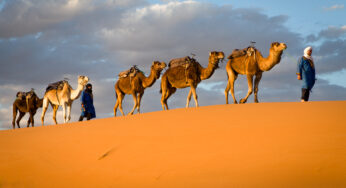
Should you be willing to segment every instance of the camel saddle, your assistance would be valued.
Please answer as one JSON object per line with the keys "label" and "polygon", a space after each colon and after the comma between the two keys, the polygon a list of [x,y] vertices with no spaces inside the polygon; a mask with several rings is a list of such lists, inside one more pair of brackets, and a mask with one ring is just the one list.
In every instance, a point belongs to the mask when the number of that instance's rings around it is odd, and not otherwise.
{"label": "camel saddle", "polygon": [[24,92],[20,91],[18,93],[17,91],[16,98],[20,100],[25,100],[27,93],[28,92]]}
{"label": "camel saddle", "polygon": [[242,49],[234,49],[231,54],[231,55],[228,56],[228,59],[231,59],[247,55],[248,56],[252,56],[256,50],[257,49],[252,46],[249,46],[249,47]]}
{"label": "camel saddle", "polygon": [[192,63],[197,61],[193,58],[188,56],[185,57],[172,59],[169,63],[169,68],[177,67],[180,66],[184,66],[186,68]]}
{"label": "camel saddle", "polygon": [[16,97],[16,99],[23,100],[25,100],[27,95],[31,93],[34,93],[32,94],[36,95],[34,91],[32,90],[28,92],[25,92],[21,91],[17,92]]}
{"label": "camel saddle", "polygon": [[60,81],[52,83],[51,83],[47,86],[46,91],[47,92],[51,90],[61,90],[63,87],[65,82],[68,82],[64,80]]}
{"label": "camel saddle", "polygon": [[135,75],[139,72],[140,72],[144,73],[135,65],[133,66],[129,69],[125,71],[119,73],[119,78],[124,78],[128,77],[133,78],[131,77],[137,76]]}

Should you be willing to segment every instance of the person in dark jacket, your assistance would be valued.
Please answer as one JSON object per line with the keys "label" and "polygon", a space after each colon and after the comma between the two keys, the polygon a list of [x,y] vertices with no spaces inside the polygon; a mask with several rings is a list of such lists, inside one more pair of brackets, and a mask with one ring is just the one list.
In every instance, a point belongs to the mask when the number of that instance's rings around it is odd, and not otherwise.
{"label": "person in dark jacket", "polygon": [[303,81],[302,86],[302,91],[301,102],[305,102],[309,100],[309,97],[311,90],[313,87],[315,83],[316,78],[315,77],[315,68],[313,59],[311,55],[312,53],[312,47],[308,46],[310,47],[305,48],[304,52],[304,56],[302,57],[298,60],[297,69],[297,79]]}
{"label": "person in dark jacket", "polygon": [[81,99],[81,112],[82,110],[81,117],[80,115],[79,121],[83,121],[84,117],[86,117],[88,121],[89,120],[96,117],[96,114],[95,109],[93,103],[92,85],[89,82],[86,86],[86,89],[82,92]]}

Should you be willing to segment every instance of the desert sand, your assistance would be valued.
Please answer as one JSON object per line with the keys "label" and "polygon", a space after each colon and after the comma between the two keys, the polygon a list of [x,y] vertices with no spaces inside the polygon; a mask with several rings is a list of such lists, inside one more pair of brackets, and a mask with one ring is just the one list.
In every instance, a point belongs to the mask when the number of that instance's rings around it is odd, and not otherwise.
{"label": "desert sand", "polygon": [[239,187],[346,187],[346,101],[327,101],[302,103],[297,102],[232,105],[220,105],[146,113],[129,116],[94,120],[75,123],[0,131],[0,187],[116,187],[121,188],[134,187],[195,188],[210,187],[214,188]]}

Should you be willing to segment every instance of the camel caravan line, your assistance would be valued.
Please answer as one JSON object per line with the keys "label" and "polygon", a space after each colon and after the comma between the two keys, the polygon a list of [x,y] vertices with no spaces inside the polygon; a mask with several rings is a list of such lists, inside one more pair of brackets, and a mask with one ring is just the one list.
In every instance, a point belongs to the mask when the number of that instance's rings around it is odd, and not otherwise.
{"label": "camel caravan line", "polygon": [[[132,115],[136,109],[139,114],[141,101],[145,89],[152,86],[160,76],[162,71],[167,68],[163,74],[161,80],[161,85],[160,89],[162,110],[168,110],[167,99],[179,89],[190,87],[186,102],[186,108],[188,108],[192,94],[197,108],[198,106],[198,97],[196,91],[198,84],[203,80],[209,79],[217,68],[219,68],[219,63],[223,61],[225,57],[223,52],[213,51],[209,53],[208,65],[204,68],[194,57],[187,57],[172,59],[167,66],[165,62],[154,61],[151,66],[150,73],[148,77],[136,66],[131,67],[130,69],[119,73],[117,82],[114,87],[115,88],[116,102],[114,108],[114,116],[116,116],[118,107],[122,115],[125,115],[123,111],[122,104],[125,94],[133,96],[134,106],[128,115]],[[88,76],[79,76],[77,82],[77,88],[74,90],[66,80],[57,82],[49,85],[46,89],[44,96],[41,100],[33,90],[26,92],[18,92],[15,100],[13,104],[13,118],[12,125],[14,130],[16,124],[20,128],[19,122],[26,113],[30,114],[27,127],[31,124],[34,127],[34,116],[38,108],[42,108],[41,122],[44,126],[44,116],[50,103],[53,109],[53,120],[57,125],[56,114],[59,106],[62,106],[63,112],[64,123],[67,123],[71,118],[71,109],[73,101],[79,98],[85,86],[89,81]],[[228,104],[228,95],[231,90],[234,104],[237,104],[234,94],[234,83],[239,74],[246,75],[248,82],[248,91],[245,97],[239,103],[246,103],[249,96],[254,92],[254,102],[258,104],[258,88],[263,72],[271,70],[274,66],[280,63],[281,57],[283,52],[287,47],[285,43],[273,42],[270,47],[268,57],[263,57],[261,53],[252,45],[241,50],[236,49],[227,57],[228,61],[226,67],[228,81],[225,91],[225,96],[226,104]],[[19,111],[19,117],[15,119]]]}

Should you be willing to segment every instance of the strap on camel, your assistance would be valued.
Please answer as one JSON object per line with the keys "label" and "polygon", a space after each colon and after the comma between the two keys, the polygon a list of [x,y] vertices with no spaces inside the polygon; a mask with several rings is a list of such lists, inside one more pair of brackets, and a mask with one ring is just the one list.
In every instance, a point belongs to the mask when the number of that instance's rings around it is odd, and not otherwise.
{"label": "strap on camel", "polygon": [[179,67],[178,66],[184,67],[185,76],[186,82],[187,83],[188,72],[187,71],[188,67],[193,63],[196,62],[196,59],[194,58],[195,54],[191,54],[192,56],[193,57],[187,56],[185,57],[172,59],[169,63],[169,68]]}

